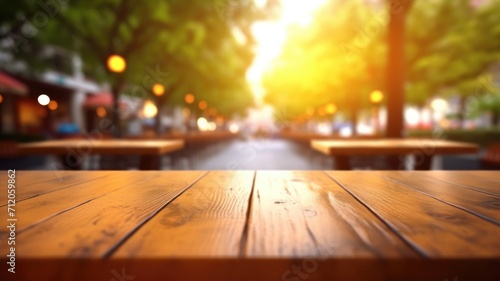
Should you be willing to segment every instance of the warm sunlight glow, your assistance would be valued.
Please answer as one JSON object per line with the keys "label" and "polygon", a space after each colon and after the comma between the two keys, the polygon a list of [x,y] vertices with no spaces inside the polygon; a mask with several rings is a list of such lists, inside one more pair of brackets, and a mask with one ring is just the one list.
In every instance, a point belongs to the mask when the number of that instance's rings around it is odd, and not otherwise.
{"label": "warm sunlight glow", "polygon": [[[264,91],[261,82],[264,72],[270,65],[281,53],[283,45],[286,40],[287,29],[293,25],[297,25],[301,27],[305,27],[311,23],[315,13],[321,6],[325,4],[326,0],[281,0],[282,9],[282,17],[276,21],[257,22],[252,25],[252,32],[257,42],[256,56],[252,65],[247,72],[247,79],[250,83],[255,96],[259,101],[264,94]],[[255,1],[257,5],[262,4],[257,0]]]}
{"label": "warm sunlight glow", "polygon": [[126,63],[124,58],[118,55],[112,55],[108,58],[107,63],[108,69],[113,72],[120,73],[124,71],[126,67]]}
{"label": "warm sunlight glow", "polygon": [[328,104],[326,108],[326,112],[329,114],[333,114],[336,113],[337,109],[337,106],[335,104],[331,103],[332,104]]}
{"label": "warm sunlight glow", "polygon": [[155,104],[151,101],[146,101],[144,105],[143,112],[144,117],[149,118],[155,117],[158,112],[158,110]]}
{"label": "warm sunlight glow", "polygon": [[0,95],[0,103],[4,102],[3,101],[3,97],[4,96]]}
{"label": "warm sunlight glow", "polygon": [[308,113],[306,114],[310,116],[314,115],[315,111],[314,107],[308,107],[306,113]]}

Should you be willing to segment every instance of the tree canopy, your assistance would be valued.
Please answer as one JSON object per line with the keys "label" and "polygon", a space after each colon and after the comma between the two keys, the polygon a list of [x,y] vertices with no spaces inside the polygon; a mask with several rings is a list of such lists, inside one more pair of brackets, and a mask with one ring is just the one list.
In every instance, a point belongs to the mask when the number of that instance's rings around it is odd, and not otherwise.
{"label": "tree canopy", "polygon": [[[329,1],[317,14],[309,28],[291,30],[282,55],[268,71],[264,80],[266,91],[266,101],[276,107],[289,107],[289,111],[299,115],[305,113],[309,107],[320,107],[330,102],[337,104],[340,111],[356,110],[370,105],[369,95],[372,90],[386,91],[385,86],[388,50],[387,37],[388,20],[392,14],[400,13],[396,7],[385,5],[385,1],[354,1]],[[406,102],[410,104],[423,105],[430,98],[445,91],[463,92],[465,81],[476,79],[488,71],[491,66],[499,61],[500,49],[500,1],[492,0],[481,6],[475,6],[469,0],[438,0],[434,1],[415,1],[408,13],[406,21],[405,55],[406,83],[405,81]]]}
{"label": "tree canopy", "polygon": [[[47,45],[58,46],[81,55],[84,62],[85,71],[92,79],[111,82],[113,86],[126,94],[148,98],[153,82],[165,84],[169,103],[178,104],[182,102],[185,94],[191,92],[200,100],[207,100],[223,114],[229,115],[238,112],[242,112],[253,103],[253,97],[246,84],[244,73],[252,61],[253,56],[252,49],[253,39],[250,32],[251,22],[265,15],[250,0],[232,1],[174,0],[164,1],[148,0],[139,2],[127,0],[85,0],[60,1],[46,9],[31,1],[20,0],[8,5],[0,14],[0,38],[10,42],[10,47],[2,49],[13,53],[17,59],[27,61],[31,67],[36,65],[37,56],[35,50]],[[106,67],[106,59],[113,54],[117,54],[125,58],[128,66],[123,74],[117,75],[109,72]],[[40,12],[47,14],[47,21],[35,27],[37,35],[25,40],[18,40],[26,37],[22,30],[33,23]],[[238,41],[234,35],[236,31],[244,41]],[[155,70],[157,75],[151,75]]]}

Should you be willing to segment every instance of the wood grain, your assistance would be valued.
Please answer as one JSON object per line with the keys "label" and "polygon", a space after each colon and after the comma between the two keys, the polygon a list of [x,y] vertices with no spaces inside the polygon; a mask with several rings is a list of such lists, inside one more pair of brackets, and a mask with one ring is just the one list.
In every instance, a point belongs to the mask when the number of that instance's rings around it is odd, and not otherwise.
{"label": "wood grain", "polygon": [[452,154],[477,153],[479,149],[477,145],[473,144],[458,142],[441,140],[425,139],[380,139],[378,140],[313,140],[311,142],[311,147],[327,155],[389,155],[412,154],[434,155],[435,154]]}
{"label": "wood grain", "polygon": [[416,257],[415,253],[386,226],[366,208],[322,172],[259,171],[256,176],[249,227],[248,243],[246,249],[246,255],[250,257],[298,257],[323,255],[333,257]]}
{"label": "wood grain", "polygon": [[377,175],[413,189],[431,197],[466,211],[490,221],[500,226],[500,197],[493,196],[457,185],[443,181],[439,181],[439,175],[432,171],[424,173],[420,172],[407,173],[373,172]]}
{"label": "wood grain", "polygon": [[406,186],[379,177],[371,173],[355,172],[339,172],[329,171],[328,174],[384,221],[412,246],[426,256],[436,258],[499,258],[500,240],[500,228],[492,223],[453,206],[446,204]]}
{"label": "wood grain", "polygon": [[[16,173],[16,202],[18,202],[34,197],[49,193],[83,183],[97,181],[113,174],[111,172],[101,172],[94,174],[90,174],[86,172],[75,171],[71,173],[67,171],[38,171],[40,172],[22,171],[18,170]],[[6,193],[0,195],[0,207],[6,206],[7,202]],[[7,176],[5,171],[0,178],[3,183],[7,183]]]}
{"label": "wood grain", "polygon": [[[17,202],[16,208],[17,213],[23,218],[18,221],[16,229],[17,233],[20,233],[26,229],[44,221],[87,203],[100,197],[111,193],[119,189],[136,184],[139,186],[143,183],[145,179],[151,180],[160,176],[158,173],[144,174],[138,178],[136,173],[122,173],[96,172],[85,172],[79,174],[88,180],[77,183],[67,183],[65,187],[49,193],[41,194],[30,199]],[[7,213],[7,205],[0,208],[0,213]],[[112,183],[114,184],[102,185],[106,183]],[[41,172],[38,177],[42,177]],[[2,231],[0,232],[1,237]]]}
{"label": "wood grain", "polygon": [[[118,243],[163,207],[204,173],[200,171],[180,172],[123,172],[134,175],[143,181],[126,183],[123,187],[91,201],[85,204],[62,213],[30,228],[18,234],[17,239],[24,242],[17,245],[17,252],[18,256],[31,257],[102,257]],[[99,180],[93,183],[104,188],[114,185],[114,181]],[[1,244],[0,250],[5,251],[6,242]],[[19,220],[23,219],[22,212],[19,216]]]}
{"label": "wood grain", "polygon": [[76,155],[107,154],[119,155],[140,154],[159,155],[182,149],[184,145],[183,140],[104,140],[82,139],[70,139],[68,140],[55,140],[20,144],[19,149],[20,153],[27,154],[60,154]]}
{"label": "wood grain", "polygon": [[478,171],[462,173],[460,172],[438,171],[433,171],[434,177],[438,180],[447,182],[474,190],[482,192],[500,197],[500,172],[484,171]]}
{"label": "wood grain", "polygon": [[134,235],[123,244],[113,256],[114,258],[135,257],[147,258],[162,257],[236,257],[240,255],[240,249],[246,223],[248,209],[254,174],[252,171],[214,171],[209,173],[179,197],[174,200],[153,218],[139,229]]}

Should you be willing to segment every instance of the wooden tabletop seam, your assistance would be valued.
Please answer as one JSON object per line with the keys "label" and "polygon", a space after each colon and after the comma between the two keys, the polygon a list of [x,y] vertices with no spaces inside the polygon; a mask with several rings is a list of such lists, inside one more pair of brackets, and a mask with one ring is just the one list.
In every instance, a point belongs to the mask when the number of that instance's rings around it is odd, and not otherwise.
{"label": "wooden tabletop seam", "polygon": [[475,211],[469,209],[458,204],[453,203],[447,200],[442,199],[437,196],[431,194],[415,188],[410,185],[403,182],[399,180],[385,176],[377,174],[375,174],[375,175],[385,179],[393,182],[397,184],[416,191],[417,192],[427,196],[443,203],[459,209],[469,213],[478,217],[494,224],[495,225],[500,226],[500,221],[496,220],[495,219],[488,216]]}
{"label": "wooden tabletop seam", "polygon": [[355,199],[379,219],[383,223],[402,241],[420,257],[423,258],[429,258],[429,255],[421,248],[410,241],[400,233],[395,226],[385,219],[360,198],[350,190],[341,182],[331,175],[324,171],[325,174],[330,178],[338,185],[341,187]]}
{"label": "wooden tabletop seam", "polygon": [[188,185],[178,192],[178,193],[168,200],[160,207],[140,222],[134,227],[118,241],[113,245],[103,254],[103,258],[110,258],[117,249],[122,245],[135,233],[143,226],[176,199],[189,189],[203,178],[210,172],[206,171]]}

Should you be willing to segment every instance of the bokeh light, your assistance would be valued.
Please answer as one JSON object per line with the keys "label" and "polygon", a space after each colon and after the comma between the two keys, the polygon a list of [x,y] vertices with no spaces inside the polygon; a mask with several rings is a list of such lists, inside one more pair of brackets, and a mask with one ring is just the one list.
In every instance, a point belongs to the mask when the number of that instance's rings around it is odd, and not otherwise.
{"label": "bokeh light", "polygon": [[327,105],[326,108],[326,112],[329,114],[334,114],[337,110],[337,106],[335,104],[331,103]]}
{"label": "bokeh light", "polygon": [[39,95],[37,100],[40,105],[45,106],[49,104],[50,103],[50,99],[47,95],[43,94]]}
{"label": "bokeh light", "polygon": [[239,130],[240,129],[238,124],[234,123],[232,123],[231,125],[230,123],[229,130],[232,133],[237,133]]}
{"label": "bokeh light", "polygon": [[112,55],[108,58],[107,63],[108,69],[113,72],[119,73],[123,72],[126,68],[126,63],[124,58],[118,55]]}
{"label": "bokeh light", "polygon": [[195,98],[193,94],[190,93],[186,95],[185,98],[186,103],[191,104],[195,101]]}
{"label": "bokeh light", "polygon": [[434,111],[442,113],[443,112],[448,108],[448,102],[445,100],[441,98],[435,98],[431,103],[431,107]]}
{"label": "bokeh light", "polygon": [[160,84],[154,84],[152,90],[153,94],[157,96],[162,96],[164,94],[165,90],[164,86]]}
{"label": "bokeh light", "polygon": [[202,117],[199,117],[197,121],[197,125],[200,131],[207,131],[208,129],[208,122],[206,118]]}
{"label": "bokeh light", "polygon": [[58,103],[56,101],[52,100],[51,100],[48,105],[48,108],[53,111],[57,109],[58,107]]}
{"label": "bokeh light", "polygon": [[206,110],[208,106],[207,102],[205,101],[200,101],[199,104],[199,108],[202,110]]}
{"label": "bokeh light", "polygon": [[99,107],[96,109],[96,113],[98,117],[102,118],[106,117],[107,114],[107,110],[103,107]]}
{"label": "bokeh light", "polygon": [[155,117],[158,112],[158,110],[156,106],[153,102],[148,100],[144,104],[143,113],[144,117],[149,118]]}
{"label": "bokeh light", "polygon": [[375,104],[377,104],[381,102],[383,100],[384,96],[382,92],[378,90],[374,90],[370,95],[370,101]]}

